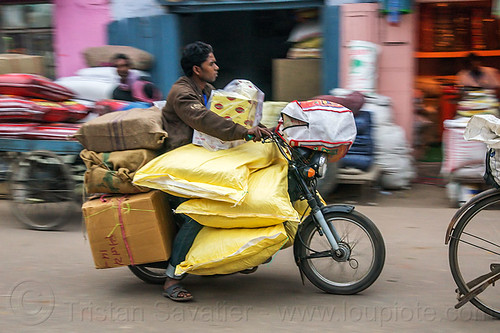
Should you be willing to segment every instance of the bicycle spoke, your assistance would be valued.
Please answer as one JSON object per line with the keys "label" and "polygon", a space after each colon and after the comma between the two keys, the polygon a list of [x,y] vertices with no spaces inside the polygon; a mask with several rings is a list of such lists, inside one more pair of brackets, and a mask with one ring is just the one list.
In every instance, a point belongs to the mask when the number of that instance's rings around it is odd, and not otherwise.
{"label": "bicycle spoke", "polygon": [[465,232],[462,233],[465,234],[477,239],[481,240],[487,243],[500,248],[500,246],[497,244],[487,240],[481,237]]}
{"label": "bicycle spoke", "polygon": [[458,239],[458,241],[469,245],[474,247],[485,251],[493,254],[500,255],[500,253],[496,252],[492,250],[490,250],[481,246],[473,244],[473,243],[460,239]]}

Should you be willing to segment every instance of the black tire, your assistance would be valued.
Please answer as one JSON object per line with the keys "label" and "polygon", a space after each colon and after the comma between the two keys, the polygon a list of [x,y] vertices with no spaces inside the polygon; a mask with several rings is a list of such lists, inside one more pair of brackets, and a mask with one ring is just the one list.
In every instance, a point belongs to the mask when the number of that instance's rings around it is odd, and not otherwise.
{"label": "black tire", "polygon": [[58,155],[48,151],[34,151],[23,155],[12,163],[8,181],[11,203],[10,207],[13,214],[18,220],[30,229],[41,230],[52,230],[59,229],[71,220],[76,208],[74,190],[75,186],[70,169]]}
{"label": "black tire", "polygon": [[156,265],[133,265],[135,266],[129,265],[128,267],[132,272],[136,276],[145,282],[151,284],[164,284],[166,279],[165,271],[166,269],[166,264],[160,264]]}
{"label": "black tire", "polygon": [[[359,293],[373,284],[379,276],[383,268],[385,260],[385,247],[383,237],[373,222],[359,212],[353,211],[349,213],[339,212],[332,212],[325,214],[325,219],[330,226],[334,226],[340,237],[342,246],[352,252],[343,261],[336,259],[331,255],[320,258],[307,258],[311,253],[331,250],[331,246],[324,235],[319,235],[318,228],[312,219],[308,219],[302,227],[295,239],[297,248],[296,254],[300,268],[311,283],[327,293],[349,295]],[[364,270],[358,276],[358,269]],[[323,267],[327,267],[325,272],[321,272]],[[327,275],[330,271],[334,274]],[[359,242],[364,240],[364,244]]]}
{"label": "black tire", "polygon": [[[468,282],[478,277],[491,271],[491,264],[500,264],[500,239],[494,237],[500,235],[500,224],[498,220],[498,214],[500,207],[500,191],[498,194],[488,197],[476,202],[474,206],[464,213],[458,221],[451,235],[449,247],[449,263],[452,275],[462,296],[468,293],[470,289],[467,285]],[[488,286],[485,290],[476,297],[469,301],[480,310],[493,317],[500,318],[500,290],[497,284]]]}

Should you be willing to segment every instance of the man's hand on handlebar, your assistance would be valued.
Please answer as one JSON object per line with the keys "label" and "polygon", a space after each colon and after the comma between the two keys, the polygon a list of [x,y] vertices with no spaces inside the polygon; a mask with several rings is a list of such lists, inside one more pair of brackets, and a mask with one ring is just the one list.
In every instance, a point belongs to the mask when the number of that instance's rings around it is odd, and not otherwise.
{"label": "man's hand on handlebar", "polygon": [[245,139],[248,141],[251,140],[256,141],[260,141],[264,138],[272,136],[272,130],[268,128],[264,127],[256,126],[255,127],[248,129]]}

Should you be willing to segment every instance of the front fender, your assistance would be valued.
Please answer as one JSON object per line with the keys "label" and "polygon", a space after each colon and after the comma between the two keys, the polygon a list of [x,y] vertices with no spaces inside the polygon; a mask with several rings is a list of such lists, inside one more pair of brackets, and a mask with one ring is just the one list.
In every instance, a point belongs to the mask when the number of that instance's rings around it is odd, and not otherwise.
{"label": "front fender", "polygon": [[479,201],[490,197],[494,195],[498,194],[499,190],[497,189],[491,189],[484,191],[479,194],[475,196],[469,201],[457,210],[450,222],[447,228],[445,238],[445,244],[447,245],[450,239],[455,226],[459,219],[468,211],[476,205]]}

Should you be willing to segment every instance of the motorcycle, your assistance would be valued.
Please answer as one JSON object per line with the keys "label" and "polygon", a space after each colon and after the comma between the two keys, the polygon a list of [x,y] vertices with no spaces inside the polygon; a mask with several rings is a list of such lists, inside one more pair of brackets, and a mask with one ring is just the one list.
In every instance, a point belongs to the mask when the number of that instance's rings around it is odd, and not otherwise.
{"label": "motorcycle", "polygon": [[[328,155],[324,152],[301,147],[291,147],[281,135],[275,132],[269,137],[262,140],[263,143],[273,142],[288,162],[289,168],[288,176],[290,200],[306,200],[310,209],[306,210],[309,214],[298,227],[293,246],[293,253],[303,281],[305,276],[313,284],[320,289],[328,293],[349,295],[359,293],[373,284],[379,276],[383,268],[385,260],[385,245],[382,235],[374,223],[368,218],[355,210],[354,206],[342,204],[325,205],[318,194],[317,189],[317,180],[326,174]],[[167,262],[154,263],[128,266],[135,275],[147,283],[163,284],[166,278],[165,273]],[[247,273],[255,271],[255,267],[242,272]]]}

